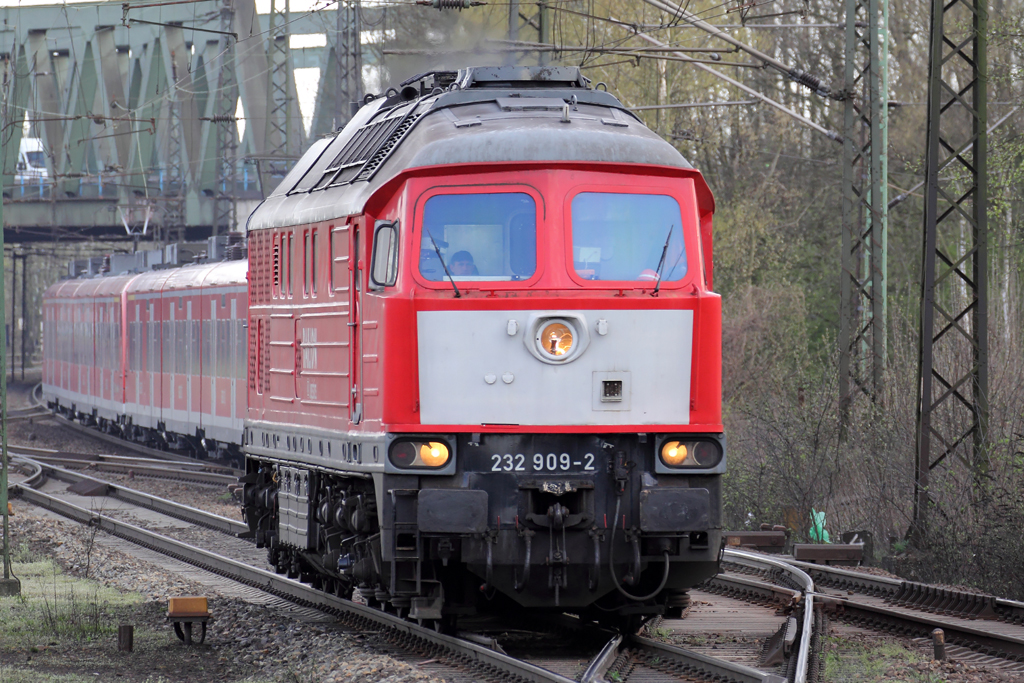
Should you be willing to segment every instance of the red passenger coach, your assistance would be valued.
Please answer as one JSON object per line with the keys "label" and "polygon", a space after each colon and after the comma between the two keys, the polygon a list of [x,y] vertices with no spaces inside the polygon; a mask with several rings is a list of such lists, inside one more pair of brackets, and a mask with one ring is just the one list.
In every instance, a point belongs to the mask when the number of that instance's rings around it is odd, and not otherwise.
{"label": "red passenger coach", "polygon": [[62,397],[66,405],[83,405],[99,419],[113,421],[123,412],[124,396],[124,375],[122,325],[123,308],[121,293],[132,277],[109,277],[95,280],[68,280],[53,286],[44,294],[44,347],[47,352],[44,358],[43,371],[44,394]]}
{"label": "red passenger coach", "polygon": [[204,455],[237,458],[245,410],[245,325],[248,301],[246,276],[247,264],[243,261],[229,261],[148,272],[140,274],[64,281],[50,288],[44,296],[44,332],[46,336],[43,389],[48,403],[68,416],[149,445]]}
{"label": "red passenger coach", "polygon": [[726,464],[721,414],[720,299],[712,290],[712,197],[700,173],[607,92],[591,90],[577,68],[500,68],[430,73],[367,103],[340,134],[317,142],[250,219],[249,409],[245,433],[245,510],[252,532],[279,570],[318,581],[328,589],[450,628],[457,616],[513,603],[532,608],[573,609],[593,618],[635,618],[678,611],[688,589],[717,572],[721,535],[721,476]]}

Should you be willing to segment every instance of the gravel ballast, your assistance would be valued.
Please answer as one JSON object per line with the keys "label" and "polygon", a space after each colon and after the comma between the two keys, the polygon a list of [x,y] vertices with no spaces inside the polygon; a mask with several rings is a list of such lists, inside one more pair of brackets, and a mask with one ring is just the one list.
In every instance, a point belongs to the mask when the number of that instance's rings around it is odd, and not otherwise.
{"label": "gravel ballast", "polygon": [[[136,651],[130,654],[116,652],[116,635],[96,643],[55,642],[17,648],[0,647],[0,679],[21,666],[60,677],[79,669],[68,662],[80,661],[94,680],[192,682],[197,680],[286,682],[291,683],[382,681],[390,683],[443,680],[372,648],[373,634],[348,633],[327,617],[302,609],[298,620],[294,610],[219,594],[208,585],[188,579],[171,570],[112,547],[122,541],[66,520],[58,519],[16,500],[11,535],[19,558],[50,558],[69,575],[88,578],[122,592],[142,595],[132,614],[136,631]],[[213,617],[205,644],[187,649],[174,635],[172,626],[165,621],[168,596],[206,595]]]}

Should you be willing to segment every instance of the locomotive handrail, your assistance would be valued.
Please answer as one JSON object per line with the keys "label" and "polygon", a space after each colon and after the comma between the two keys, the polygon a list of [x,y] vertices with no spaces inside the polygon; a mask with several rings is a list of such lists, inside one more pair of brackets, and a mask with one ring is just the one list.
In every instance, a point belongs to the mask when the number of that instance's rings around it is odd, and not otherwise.
{"label": "locomotive handrail", "polygon": [[797,660],[793,683],[806,683],[810,652],[810,646],[813,635],[813,598],[815,590],[814,582],[808,574],[797,567],[784,561],[776,560],[756,553],[726,548],[723,556],[738,564],[760,568],[767,566],[782,570],[792,579],[802,586],[803,594],[803,605],[802,624],[800,641],[797,653]]}

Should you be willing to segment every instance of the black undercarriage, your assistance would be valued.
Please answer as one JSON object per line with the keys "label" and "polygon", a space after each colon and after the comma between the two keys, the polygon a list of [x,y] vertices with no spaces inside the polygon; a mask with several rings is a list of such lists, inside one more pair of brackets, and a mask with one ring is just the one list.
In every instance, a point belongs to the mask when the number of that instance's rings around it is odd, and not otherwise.
{"label": "black undercarriage", "polygon": [[379,473],[369,475],[277,461],[248,459],[243,506],[251,532],[277,570],[344,597],[354,597],[417,620],[451,626],[458,617],[510,607],[578,611],[601,621],[616,623],[680,610],[688,589],[717,573],[721,541],[720,474],[654,474],[654,446],[642,435],[484,435],[457,436],[457,468],[453,476]]}

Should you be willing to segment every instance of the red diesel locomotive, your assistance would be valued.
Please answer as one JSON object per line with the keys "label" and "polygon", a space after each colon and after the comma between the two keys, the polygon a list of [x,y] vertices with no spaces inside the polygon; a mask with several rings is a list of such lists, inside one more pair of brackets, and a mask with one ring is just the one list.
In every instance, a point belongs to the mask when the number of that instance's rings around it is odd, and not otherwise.
{"label": "red diesel locomotive", "polygon": [[688,589],[717,572],[721,540],[721,478],[726,462],[721,412],[720,299],[712,290],[712,196],[701,174],[606,91],[590,89],[577,68],[495,67],[426,74],[365,103],[344,130],[315,144],[249,219],[248,415],[242,444],[247,458],[243,508],[252,533],[279,570],[422,621],[444,622],[496,605],[567,609],[604,616],[647,615],[678,609]]}

